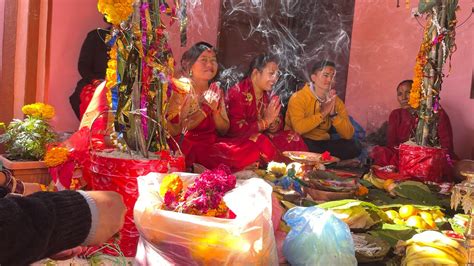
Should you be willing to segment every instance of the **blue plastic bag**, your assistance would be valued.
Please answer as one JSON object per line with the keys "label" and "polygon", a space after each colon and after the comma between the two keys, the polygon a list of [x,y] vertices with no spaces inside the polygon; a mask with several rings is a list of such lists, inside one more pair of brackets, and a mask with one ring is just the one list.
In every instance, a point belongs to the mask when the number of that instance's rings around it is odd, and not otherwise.
{"label": "blue plastic bag", "polygon": [[348,226],[329,212],[314,206],[312,207],[295,207],[286,212],[283,218],[287,224],[292,228],[284,241],[283,248],[284,255],[291,265],[321,265],[325,266],[334,265],[357,265],[352,237]]}

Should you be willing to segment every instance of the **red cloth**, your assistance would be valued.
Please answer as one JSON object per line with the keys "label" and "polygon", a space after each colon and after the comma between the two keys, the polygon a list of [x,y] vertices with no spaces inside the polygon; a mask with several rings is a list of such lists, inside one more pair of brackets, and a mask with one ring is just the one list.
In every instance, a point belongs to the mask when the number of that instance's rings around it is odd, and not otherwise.
{"label": "red cloth", "polygon": [[[370,155],[374,160],[374,164],[383,166],[386,165],[394,165],[398,166],[398,150],[396,149],[401,144],[409,140],[410,137],[416,128],[416,124],[418,120],[416,114],[412,114],[408,109],[399,108],[392,111],[389,117],[387,136],[387,147],[375,147]],[[446,112],[441,108],[439,112],[438,135],[441,147],[447,149],[449,154],[452,159],[458,159],[454,152],[453,137],[452,130],[449,118]]]}
{"label": "red cloth", "polygon": [[[280,117],[279,131],[274,133],[266,132],[260,133],[257,126],[258,115],[253,88],[249,79],[245,79],[231,89],[228,96],[227,102],[230,125],[228,136],[220,138],[217,134],[216,127],[211,116],[206,117],[197,127],[189,131],[185,134],[180,147],[186,158],[186,164],[189,168],[193,163],[198,163],[210,169],[216,168],[220,164],[224,164],[230,167],[232,171],[239,171],[257,162],[268,162],[272,160],[286,160],[279,151],[290,150],[307,151],[307,148],[302,138],[294,132],[290,131],[283,131],[283,119]],[[264,94],[262,110],[269,104],[269,96]],[[170,123],[176,123],[180,120],[176,116]],[[180,137],[174,137],[178,140]]]}
{"label": "red cloth", "polygon": [[79,107],[80,111],[80,115],[79,119],[81,120],[89,105],[93,97],[94,93],[96,89],[102,82],[102,80],[95,79],[90,83],[88,84],[83,87],[80,96],[80,105]]}
{"label": "red cloth", "polygon": [[[196,155],[201,152],[205,151],[205,147],[208,147],[214,144],[217,140],[217,136],[216,127],[212,116],[207,116],[198,126],[193,129],[186,132],[181,141],[180,146],[181,150],[185,156],[186,160],[186,165],[189,167],[196,162]],[[179,141],[180,136],[176,136],[175,139]],[[202,163],[201,161],[197,163]],[[207,167],[204,163],[203,165]]]}
{"label": "red cloth", "polygon": [[273,133],[267,131],[260,133],[258,127],[258,121],[262,116],[270,101],[269,94],[263,93],[262,104],[259,111],[258,109],[254,89],[250,78],[246,78],[231,88],[228,93],[227,103],[230,125],[228,136],[233,138],[248,139],[255,139],[256,135],[258,139],[255,143],[259,150],[265,152],[263,154],[266,160],[285,160],[281,154],[282,151],[308,151],[307,147],[302,138],[295,132],[288,130],[286,131],[282,130],[284,121],[281,115],[278,118],[280,122],[278,131]]}
{"label": "red cloth", "polygon": [[[257,143],[268,143],[255,146],[255,142],[248,140],[232,138],[224,138],[218,137],[215,123],[212,116],[207,116],[198,126],[191,130],[188,130],[183,137],[177,136],[173,137],[180,142],[181,150],[185,156],[187,167],[191,167],[194,163],[198,163],[210,169],[214,169],[222,163],[230,167],[232,171],[238,171],[259,161],[260,157],[260,152],[273,157],[274,148],[268,151],[259,151],[256,146],[261,146],[268,147],[269,140],[261,137],[256,140]],[[176,116],[169,122],[174,123],[179,123],[179,116]]]}
{"label": "red cloth", "polygon": [[[165,173],[175,171],[183,171],[184,165],[181,157],[175,158],[172,157],[159,159],[128,159],[103,156],[97,153],[92,153],[90,165],[91,165],[92,185],[93,190],[115,191],[121,194],[127,209],[125,217],[124,225],[120,231],[120,236],[119,245],[121,250],[126,257],[131,257],[135,256],[139,237],[138,231],[134,224],[133,211],[135,203],[138,197],[138,190],[137,177],[145,175],[151,172]],[[114,251],[105,249],[104,253],[111,255],[117,255]]]}

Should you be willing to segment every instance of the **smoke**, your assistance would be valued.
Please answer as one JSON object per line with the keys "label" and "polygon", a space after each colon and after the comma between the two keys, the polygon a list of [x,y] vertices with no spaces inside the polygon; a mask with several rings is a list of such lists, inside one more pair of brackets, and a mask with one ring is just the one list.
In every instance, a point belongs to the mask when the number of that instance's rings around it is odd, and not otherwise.
{"label": "smoke", "polygon": [[222,64],[221,78],[226,86],[238,81],[247,70],[248,63],[257,55],[264,52],[272,53],[278,57],[280,62],[279,67],[282,74],[274,90],[286,102],[291,94],[304,82],[309,80],[311,65],[320,60],[328,59],[336,63],[338,71],[336,90],[340,93],[344,91],[347,77],[347,67],[349,59],[350,41],[354,5],[354,1],[327,1],[317,0],[313,1],[301,0],[224,0],[221,7],[220,26],[220,32],[218,38],[219,60]]}

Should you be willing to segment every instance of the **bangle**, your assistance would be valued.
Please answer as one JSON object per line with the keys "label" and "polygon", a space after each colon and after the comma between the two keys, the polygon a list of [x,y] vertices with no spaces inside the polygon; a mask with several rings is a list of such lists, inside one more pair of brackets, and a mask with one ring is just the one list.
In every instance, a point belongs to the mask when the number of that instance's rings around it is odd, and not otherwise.
{"label": "bangle", "polygon": [[332,118],[336,117],[338,114],[336,111],[334,114],[330,114],[329,117]]}
{"label": "bangle", "polygon": [[24,185],[22,181],[20,180],[18,180],[12,176],[11,172],[5,169],[4,169],[1,171],[5,174],[6,180],[5,178],[5,183],[4,187],[7,189],[8,193],[12,193],[21,194],[21,196],[24,192]]}
{"label": "bangle", "polygon": [[205,118],[208,116],[206,112],[204,110],[200,109],[200,112],[204,115],[204,119]]}

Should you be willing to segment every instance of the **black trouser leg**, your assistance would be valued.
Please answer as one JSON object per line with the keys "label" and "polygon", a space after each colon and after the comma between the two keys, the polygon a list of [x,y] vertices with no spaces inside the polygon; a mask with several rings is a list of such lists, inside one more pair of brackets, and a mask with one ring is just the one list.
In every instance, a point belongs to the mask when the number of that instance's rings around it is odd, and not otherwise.
{"label": "black trouser leg", "polygon": [[80,79],[82,80],[79,80],[73,93],[69,98],[69,101],[74,112],[78,119],[80,118],[80,105],[81,101],[80,99],[80,95],[82,91],[83,87],[89,84],[85,79]]}
{"label": "black trouser leg", "polygon": [[309,151],[318,153],[322,153],[326,151],[330,152],[330,154],[339,158],[343,160],[351,159],[359,156],[361,151],[353,139],[349,140],[344,139],[332,140],[318,140],[320,141],[304,138],[303,138],[305,142],[308,147]]}

